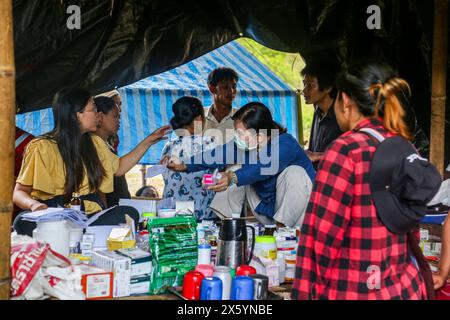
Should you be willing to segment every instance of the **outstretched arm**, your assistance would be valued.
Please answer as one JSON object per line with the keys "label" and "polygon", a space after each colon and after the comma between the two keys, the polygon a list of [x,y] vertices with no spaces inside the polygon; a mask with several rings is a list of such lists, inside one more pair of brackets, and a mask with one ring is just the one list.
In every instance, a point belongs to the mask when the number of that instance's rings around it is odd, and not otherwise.
{"label": "outstretched arm", "polygon": [[171,132],[171,126],[167,125],[157,129],[137,145],[132,151],[120,158],[119,167],[115,174],[117,176],[122,176],[129,171],[132,167],[138,163],[138,162],[149,148],[151,146],[162,140],[167,139],[166,135]]}

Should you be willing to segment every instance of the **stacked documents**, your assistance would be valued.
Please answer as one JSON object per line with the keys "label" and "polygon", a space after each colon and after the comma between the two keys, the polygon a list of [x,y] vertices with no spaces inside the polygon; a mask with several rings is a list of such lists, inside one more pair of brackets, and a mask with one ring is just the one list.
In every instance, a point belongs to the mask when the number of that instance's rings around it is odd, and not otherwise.
{"label": "stacked documents", "polygon": [[22,216],[24,220],[35,222],[45,222],[63,220],[69,220],[75,223],[84,229],[95,221],[102,215],[108,211],[115,208],[115,206],[92,215],[89,219],[84,212],[79,211],[68,208],[49,208],[42,210],[31,212],[26,213]]}

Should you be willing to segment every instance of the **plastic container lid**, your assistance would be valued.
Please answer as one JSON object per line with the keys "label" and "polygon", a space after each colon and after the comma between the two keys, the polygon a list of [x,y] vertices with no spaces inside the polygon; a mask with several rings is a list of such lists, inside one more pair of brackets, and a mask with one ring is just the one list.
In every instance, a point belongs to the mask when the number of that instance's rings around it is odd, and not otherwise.
{"label": "plastic container lid", "polygon": [[160,209],[158,212],[158,217],[163,218],[170,218],[175,217],[176,213],[175,209]]}
{"label": "plastic container lid", "polygon": [[258,243],[275,244],[276,244],[276,238],[273,236],[256,236],[255,242]]}
{"label": "plastic container lid", "polygon": [[146,218],[151,217],[156,217],[156,213],[154,212],[143,212],[142,215],[142,217]]}

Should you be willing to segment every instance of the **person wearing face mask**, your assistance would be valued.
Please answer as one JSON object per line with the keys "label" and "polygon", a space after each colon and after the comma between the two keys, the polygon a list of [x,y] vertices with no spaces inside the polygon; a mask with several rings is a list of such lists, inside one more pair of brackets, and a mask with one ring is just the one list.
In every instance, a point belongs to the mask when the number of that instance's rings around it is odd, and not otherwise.
{"label": "person wearing face mask", "polygon": [[230,217],[234,214],[241,214],[244,204],[248,204],[256,218],[264,224],[276,224],[288,226],[300,226],[302,222],[315,174],[312,164],[297,141],[273,120],[270,110],[263,104],[259,102],[251,102],[239,109],[233,116],[235,132],[234,140],[222,146],[195,156],[183,163],[169,163],[168,168],[175,171],[192,172],[208,169],[224,169],[227,165],[241,164],[241,168],[234,171],[222,171],[216,184],[207,188],[216,192],[210,207],[223,215]]}
{"label": "person wearing face mask", "polygon": [[[186,96],[178,99],[173,105],[172,110],[174,115],[170,121],[173,130],[178,137],[166,144],[162,152],[161,163],[166,164],[171,161],[183,161],[200,152],[212,149],[217,146],[214,137],[204,136],[202,132],[205,120],[204,110],[202,104],[198,98]],[[165,185],[163,193],[163,198],[168,198],[172,197],[180,201],[194,201],[194,213],[198,221],[205,220],[211,220],[217,218],[215,214],[209,207],[213,197],[214,193],[202,187],[202,179],[204,174],[213,173],[213,169],[207,169],[201,171],[188,173],[182,172],[175,172],[167,170],[163,175]]]}

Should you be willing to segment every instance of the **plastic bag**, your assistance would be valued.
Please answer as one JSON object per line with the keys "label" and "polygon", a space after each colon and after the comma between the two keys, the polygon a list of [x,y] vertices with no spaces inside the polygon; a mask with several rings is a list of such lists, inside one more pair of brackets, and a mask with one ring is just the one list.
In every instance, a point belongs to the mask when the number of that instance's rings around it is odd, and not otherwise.
{"label": "plastic bag", "polygon": [[446,206],[450,206],[450,179],[449,179],[442,182],[437,194],[434,197],[428,204],[428,206],[433,206],[439,204],[445,205]]}
{"label": "plastic bag", "polygon": [[150,248],[153,259],[153,267],[151,277],[150,294],[157,294],[166,292],[167,287],[181,286],[184,275],[187,272],[194,269],[197,262],[198,253],[197,223],[194,216],[179,216],[171,218],[154,218],[150,219],[147,226],[150,234],[149,240]]}
{"label": "plastic bag", "polygon": [[37,241],[27,236],[13,235],[11,247],[11,272],[12,278],[10,291],[12,299],[18,299],[33,300],[46,298],[47,295],[55,297],[62,300],[81,300],[85,299],[81,285],[81,271],[77,266],[72,266],[69,260],[51,249],[49,244]]}

